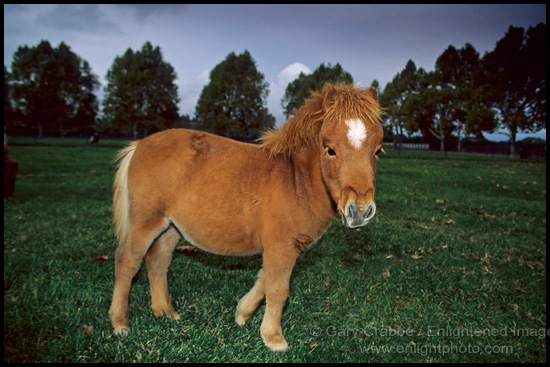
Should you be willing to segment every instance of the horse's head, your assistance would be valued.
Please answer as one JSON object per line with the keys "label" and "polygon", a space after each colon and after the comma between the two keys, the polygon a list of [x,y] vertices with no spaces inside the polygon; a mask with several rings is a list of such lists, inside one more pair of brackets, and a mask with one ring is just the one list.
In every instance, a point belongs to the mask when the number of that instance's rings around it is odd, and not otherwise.
{"label": "horse's head", "polygon": [[366,90],[348,87],[344,88],[326,85],[322,93],[323,97],[324,119],[319,136],[320,161],[324,182],[337,205],[339,211],[346,219],[348,227],[353,228],[364,226],[372,219],[376,211],[376,207],[374,199],[376,179],[376,165],[382,142],[383,130],[378,121],[380,109],[376,90],[372,87]]}

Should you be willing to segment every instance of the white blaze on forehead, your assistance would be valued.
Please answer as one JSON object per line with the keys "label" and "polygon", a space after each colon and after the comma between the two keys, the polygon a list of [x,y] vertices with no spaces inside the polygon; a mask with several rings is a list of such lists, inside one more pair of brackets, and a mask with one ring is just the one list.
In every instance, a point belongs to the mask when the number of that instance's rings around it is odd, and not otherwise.
{"label": "white blaze on forehead", "polygon": [[352,147],[356,149],[359,149],[366,138],[366,129],[363,123],[360,119],[352,119],[346,121],[346,125],[347,125],[349,129],[347,135],[349,141]]}

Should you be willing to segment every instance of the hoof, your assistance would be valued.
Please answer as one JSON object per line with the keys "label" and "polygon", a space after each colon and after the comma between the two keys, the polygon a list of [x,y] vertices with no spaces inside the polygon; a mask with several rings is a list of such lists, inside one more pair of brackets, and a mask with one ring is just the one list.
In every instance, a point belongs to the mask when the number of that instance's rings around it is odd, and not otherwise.
{"label": "hoof", "polygon": [[177,321],[178,320],[180,319],[180,315],[173,309],[167,310],[169,311],[161,310],[155,310],[153,309],[155,317],[158,317],[165,316],[172,319]]}
{"label": "hoof", "polygon": [[239,326],[243,326],[247,320],[249,318],[246,318],[241,315],[237,312],[235,316],[235,320],[236,322]]}
{"label": "hoof", "polygon": [[265,337],[262,332],[261,335],[265,345],[271,350],[277,352],[283,352],[287,350],[288,349],[288,345],[286,341],[282,335],[276,335],[269,337]]}
{"label": "hoof", "polygon": [[122,326],[114,326],[113,334],[116,335],[123,336],[123,337],[128,335],[129,333],[129,327],[126,325]]}
{"label": "hoof", "polygon": [[247,309],[247,311],[243,310],[245,309],[243,300],[241,300],[237,306],[235,316],[235,320],[236,322],[239,326],[243,326],[246,322],[252,315],[255,309],[255,306],[251,311],[249,306]]}

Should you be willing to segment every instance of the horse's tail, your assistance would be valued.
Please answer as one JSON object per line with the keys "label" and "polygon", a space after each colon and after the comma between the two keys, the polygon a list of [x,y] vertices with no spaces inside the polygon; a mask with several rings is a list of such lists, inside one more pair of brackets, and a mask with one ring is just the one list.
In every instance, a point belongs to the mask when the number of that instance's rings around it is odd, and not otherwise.
{"label": "horse's tail", "polygon": [[115,156],[114,162],[119,161],[118,170],[116,174],[113,187],[114,191],[113,202],[113,209],[115,230],[118,242],[121,243],[125,238],[128,232],[130,221],[130,200],[128,188],[128,170],[130,162],[134,154],[138,142],[132,142]]}

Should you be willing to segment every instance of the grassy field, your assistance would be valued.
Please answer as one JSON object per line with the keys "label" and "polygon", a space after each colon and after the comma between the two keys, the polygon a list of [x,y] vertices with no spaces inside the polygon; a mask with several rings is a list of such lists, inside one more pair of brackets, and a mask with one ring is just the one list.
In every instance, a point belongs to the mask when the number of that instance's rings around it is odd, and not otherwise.
{"label": "grassy field", "polygon": [[175,254],[168,276],[173,301],[182,318],[177,322],[153,317],[145,268],[137,275],[130,302],[130,335],[125,338],[112,336],[108,313],[114,279],[114,253],[116,246],[111,219],[111,187],[114,171],[111,161],[121,142],[102,141],[99,147],[89,147],[84,140],[32,139],[12,139],[11,153],[20,165],[14,198],[4,202],[4,362],[433,362],[546,362],[546,163],[501,160],[457,159],[396,158],[393,152],[381,157],[378,164],[377,215],[370,225],[360,230],[346,230],[337,218],[323,237],[299,261],[292,275],[290,296],[283,315],[283,331],[291,348],[284,354],[273,353],[263,345],[259,333],[264,304],[241,329],[233,320],[237,302],[252,286],[261,263],[261,257],[222,257],[198,251],[194,256]]}

